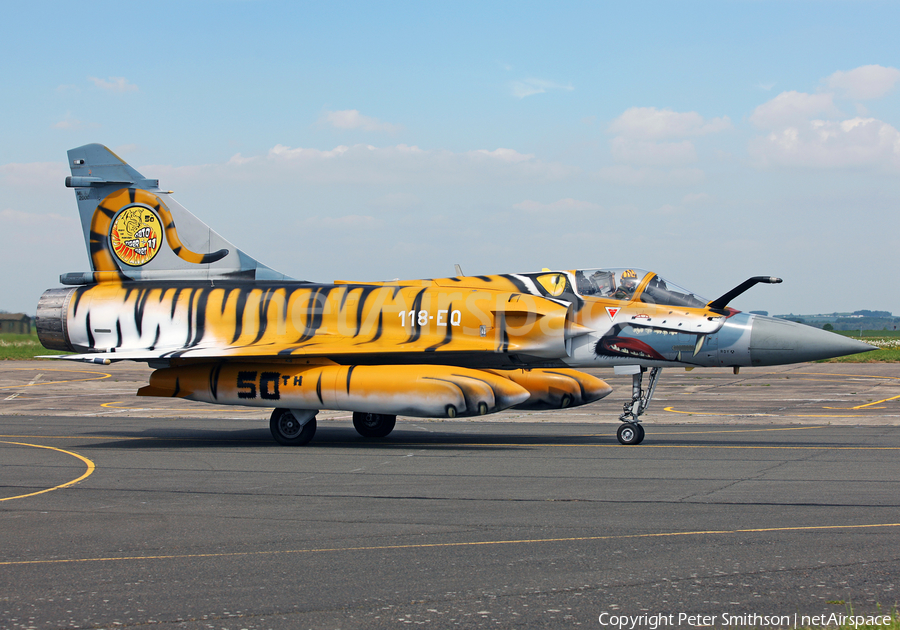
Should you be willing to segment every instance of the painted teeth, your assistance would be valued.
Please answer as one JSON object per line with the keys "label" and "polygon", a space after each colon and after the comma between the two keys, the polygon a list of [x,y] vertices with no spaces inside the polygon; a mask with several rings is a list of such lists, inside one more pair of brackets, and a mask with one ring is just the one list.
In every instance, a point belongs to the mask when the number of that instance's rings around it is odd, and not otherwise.
{"label": "painted teeth", "polygon": [[640,351],[629,349],[631,348],[622,348],[615,344],[609,347],[612,350],[624,354],[640,358],[650,358],[649,355]]}

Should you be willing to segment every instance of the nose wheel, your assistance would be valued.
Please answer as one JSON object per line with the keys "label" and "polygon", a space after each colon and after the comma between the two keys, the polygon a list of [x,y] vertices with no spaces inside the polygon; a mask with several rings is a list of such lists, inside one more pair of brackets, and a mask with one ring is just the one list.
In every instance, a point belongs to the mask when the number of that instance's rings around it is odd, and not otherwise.
{"label": "nose wheel", "polygon": [[643,441],[645,434],[643,427],[639,423],[629,422],[624,422],[619,427],[617,431],[617,438],[620,443],[624,445],[635,445],[639,444]]}

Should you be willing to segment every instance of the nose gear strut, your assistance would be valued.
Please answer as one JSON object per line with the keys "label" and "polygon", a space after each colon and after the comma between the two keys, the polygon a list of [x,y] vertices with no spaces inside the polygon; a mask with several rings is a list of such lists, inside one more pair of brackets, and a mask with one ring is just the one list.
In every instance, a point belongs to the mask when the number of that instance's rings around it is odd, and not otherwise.
{"label": "nose gear strut", "polygon": [[624,404],[623,413],[619,418],[624,424],[620,426],[617,432],[617,437],[620,443],[628,445],[641,443],[644,437],[644,430],[640,423],[639,417],[645,412],[653,396],[662,369],[657,367],[649,368],[648,386],[646,390],[642,389],[643,373],[648,371],[647,367],[641,367],[639,371],[632,374],[632,400]]}

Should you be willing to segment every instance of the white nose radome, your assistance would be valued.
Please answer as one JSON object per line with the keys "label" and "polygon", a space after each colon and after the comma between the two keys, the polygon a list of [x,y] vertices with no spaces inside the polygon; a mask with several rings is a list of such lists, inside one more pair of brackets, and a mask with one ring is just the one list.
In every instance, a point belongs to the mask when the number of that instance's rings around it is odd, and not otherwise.
{"label": "white nose radome", "polygon": [[870,351],[878,348],[863,342],[820,329],[790,321],[756,315],[752,324],[750,346],[751,365],[758,366],[787,364],[819,360]]}

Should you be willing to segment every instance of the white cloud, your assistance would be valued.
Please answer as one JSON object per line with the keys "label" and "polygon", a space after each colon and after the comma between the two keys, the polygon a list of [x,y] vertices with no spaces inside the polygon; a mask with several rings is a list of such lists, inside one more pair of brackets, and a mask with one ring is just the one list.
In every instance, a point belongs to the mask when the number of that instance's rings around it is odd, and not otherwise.
{"label": "white cloud", "polygon": [[[629,185],[682,185],[703,180],[703,173],[698,169],[677,168],[697,161],[698,157],[694,142],[687,138],[720,132],[732,128],[731,120],[726,116],[707,120],[697,112],[676,112],[670,109],[658,109],[654,107],[631,107],[624,112],[609,125],[608,131],[616,135],[610,142],[611,155],[618,162],[636,167],[608,167],[600,171],[601,179]],[[658,167],[662,166],[677,167],[670,171],[647,167]]]}
{"label": "white cloud", "polygon": [[839,109],[833,104],[833,93],[810,94],[793,91],[783,92],[771,100],[757,107],[750,117],[750,122],[762,129],[773,129],[805,121],[812,117],[822,114],[829,116],[840,115]]}
{"label": "white cloud", "polygon": [[324,230],[338,229],[342,231],[347,230],[352,230],[359,231],[376,229],[382,227],[382,221],[374,217],[366,215],[357,215],[355,214],[337,217],[324,217],[318,216],[305,219],[301,222],[301,226],[306,228]]}
{"label": "white cloud", "polygon": [[563,85],[541,79],[531,78],[511,82],[510,85],[512,95],[521,99],[533,95],[543,93],[551,90],[574,91],[573,85]]}
{"label": "white cloud", "polygon": [[0,223],[8,227],[15,226],[32,229],[33,227],[37,232],[42,232],[50,226],[55,226],[69,233],[78,226],[78,222],[75,217],[74,213],[70,216],[63,216],[55,213],[43,214],[25,212],[9,208],[0,211]]}
{"label": "white cloud", "polygon": [[258,159],[258,156],[252,157],[247,158],[243,157],[241,153],[237,153],[228,160],[227,165],[236,166],[242,166],[246,164],[250,163]]}
{"label": "white cloud", "polygon": [[713,201],[713,197],[706,193],[690,193],[683,196],[680,203],[666,203],[653,210],[656,214],[684,220],[690,217],[695,217],[702,216],[703,208],[708,206]]}
{"label": "white cloud", "polygon": [[113,148],[114,152],[118,155],[129,154],[133,154],[139,152],[140,148],[138,144],[132,143],[118,145]]}
{"label": "white cloud", "polygon": [[338,129],[360,129],[364,131],[375,131],[380,132],[395,133],[401,130],[402,126],[384,122],[372,117],[361,115],[359,110],[351,110],[329,111],[324,114],[319,122],[326,123]]}
{"label": "white cloud", "polygon": [[847,71],[837,71],[823,81],[830,89],[838,91],[848,98],[862,100],[876,99],[884,96],[891,91],[900,79],[900,70],[892,67],[885,67],[878,65],[866,65]]}
{"label": "white cloud", "polygon": [[468,152],[468,155],[477,158],[482,156],[508,163],[516,163],[528,161],[534,159],[534,154],[522,154],[512,149],[499,148],[493,151],[490,151],[482,149]]}
{"label": "white cloud", "polygon": [[115,92],[122,92],[137,91],[138,87],[135,85],[130,83],[123,77],[109,77],[108,81],[95,77],[88,77],[89,80],[94,83],[95,86],[104,90]]}
{"label": "white cloud", "polygon": [[900,132],[891,125],[877,119],[858,117],[842,121],[816,120],[775,130],[763,137],[759,137],[750,142],[750,152],[757,165],[762,167],[779,166],[796,166],[818,168],[858,168],[863,167],[900,168]]}
{"label": "white cloud", "polygon": [[687,140],[679,142],[655,142],[643,140],[637,140],[620,136],[611,140],[610,144],[612,156],[619,162],[661,166],[662,165],[680,165],[697,161],[696,149],[691,141]]}
{"label": "white cloud", "polygon": [[[27,211],[8,208],[0,211],[0,225],[4,226],[0,234],[0,259],[8,269],[16,269],[16,284],[22,283],[20,291],[38,293],[51,284],[56,284],[61,265],[67,265],[73,270],[72,263],[84,256],[84,238],[80,223],[74,211],[65,216],[57,213],[43,213],[39,211]],[[45,278],[38,284],[30,283],[23,278],[46,271]],[[32,310],[38,295],[34,295],[25,301]],[[45,252],[44,256],[35,256],[35,252]],[[4,297],[7,304],[9,296],[5,293]],[[30,261],[22,267],[22,260]],[[69,202],[74,204],[74,198]]]}
{"label": "white cloud", "polygon": [[624,165],[617,165],[601,168],[597,173],[597,177],[604,181],[614,184],[629,186],[692,186],[701,183],[705,180],[705,173],[699,168],[681,168],[665,169]]}
{"label": "white cloud", "polygon": [[[350,147],[342,145],[340,145],[329,151],[323,151],[316,149],[297,147],[299,148],[292,148],[279,144],[269,150],[268,156],[272,158],[293,160],[298,159],[313,159],[318,160],[335,158],[341,156],[350,151]],[[370,145],[356,145],[355,149],[374,151],[376,148]],[[250,161],[254,158],[247,158],[245,163]],[[405,145],[398,145],[404,148]]]}
{"label": "white cloud", "polygon": [[664,204],[656,209],[655,213],[663,215],[674,215],[678,214],[681,210],[679,207],[671,204]]}
{"label": "white cloud", "polygon": [[[834,103],[835,92],[811,94],[789,91],[781,94],[756,108],[750,118],[751,122],[766,133],[751,140],[749,146],[750,155],[757,167],[789,166],[826,169],[855,168],[895,169],[900,167],[900,132],[890,124],[868,116],[867,108],[856,103],[857,116],[852,118],[841,112]],[[828,87],[850,98],[869,99],[884,96],[900,79],[900,70],[879,66],[863,66],[847,72],[837,72],[822,80]]]}
{"label": "white cloud", "polygon": [[548,204],[532,200],[527,200],[514,204],[513,208],[530,213],[555,213],[562,212],[566,213],[585,212],[598,212],[603,210],[602,206],[596,203],[569,198],[565,198]]}
{"label": "white cloud", "polygon": [[369,205],[379,208],[390,210],[404,210],[421,206],[422,204],[422,199],[413,193],[403,192],[396,192],[383,195],[369,202]]}
{"label": "white cloud", "polygon": [[96,128],[100,126],[95,123],[89,123],[76,119],[69,113],[67,113],[64,118],[53,125],[54,129],[71,130],[78,130],[88,128]]}
{"label": "white cloud", "polygon": [[62,186],[65,176],[69,174],[65,162],[38,162],[34,163],[9,163],[0,165],[0,181],[6,187],[28,188],[33,187],[45,188],[49,185],[57,185]]}
{"label": "white cloud", "polygon": [[225,164],[176,167],[161,165],[141,167],[161,179],[171,178],[170,187],[183,187],[188,181],[213,180],[226,173],[229,178],[271,182],[288,180],[319,184],[337,183],[407,185],[483,184],[490,182],[504,184],[556,181],[576,175],[580,169],[556,162],[547,162],[509,148],[481,149],[462,152],[423,149],[417,146],[401,144],[382,147],[366,144],[340,145],[328,150],[303,147],[294,147],[278,144],[264,154],[258,156],[235,154]]}
{"label": "white cloud", "polygon": [[708,193],[691,193],[684,196],[682,200],[682,204],[687,206],[694,205],[699,205],[709,203],[714,199]]}
{"label": "white cloud", "polygon": [[612,122],[608,129],[610,133],[626,137],[651,140],[693,137],[727,130],[733,128],[730,119],[726,116],[705,120],[698,112],[676,112],[670,109],[658,109],[654,107],[631,107]]}

